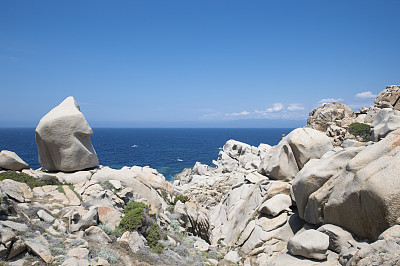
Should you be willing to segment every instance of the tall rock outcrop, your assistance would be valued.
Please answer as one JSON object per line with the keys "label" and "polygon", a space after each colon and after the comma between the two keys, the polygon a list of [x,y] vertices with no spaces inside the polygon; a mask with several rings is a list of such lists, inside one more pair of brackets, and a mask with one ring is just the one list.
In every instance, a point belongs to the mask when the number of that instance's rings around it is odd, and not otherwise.
{"label": "tall rock outcrop", "polygon": [[63,171],[67,172],[76,171],[97,166],[99,162],[95,151],[91,143],[90,138],[93,132],[73,97],[68,97],[60,104],[54,108],[41,119],[36,129],[36,140],[38,148],[40,164],[46,169],[50,171]]}
{"label": "tall rock outcrop", "polygon": [[323,158],[318,162],[309,162],[296,177],[293,183],[293,191],[299,210],[300,215],[308,222],[316,224],[323,224],[330,223],[344,227],[362,238],[368,238],[375,241],[383,231],[397,223],[400,215],[400,183],[398,179],[400,154],[400,129],[397,129],[379,142],[364,148],[351,148],[336,154],[331,157]]}
{"label": "tall rock outcrop", "polygon": [[379,93],[377,97],[374,102],[376,106],[381,107],[387,107],[392,108],[396,110],[400,110],[400,85],[390,85],[392,86],[387,86],[386,89]]}

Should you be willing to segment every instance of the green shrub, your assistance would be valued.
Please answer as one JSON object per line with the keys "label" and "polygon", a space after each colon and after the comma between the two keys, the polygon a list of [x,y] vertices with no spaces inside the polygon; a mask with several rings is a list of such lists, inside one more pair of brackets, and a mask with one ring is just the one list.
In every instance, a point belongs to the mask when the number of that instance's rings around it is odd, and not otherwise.
{"label": "green shrub", "polygon": [[370,125],[361,123],[356,122],[358,123],[353,123],[349,125],[349,132],[354,135],[357,136],[359,136],[363,134],[368,134],[370,131]]}
{"label": "green shrub", "polygon": [[176,196],[174,199],[174,204],[178,203],[176,202],[178,201],[182,201],[180,202],[184,203],[188,201],[188,196],[178,195],[180,196]]}
{"label": "green shrub", "polygon": [[141,209],[145,210],[144,209],[148,207],[145,203],[133,201],[130,201],[125,207],[123,212],[126,213],[127,213],[132,210],[141,208]]}
{"label": "green shrub", "polygon": [[164,247],[159,241],[161,238],[161,233],[156,223],[154,223],[150,225],[146,238],[148,245],[152,248],[153,252],[155,252],[160,253],[164,248]]}
{"label": "green shrub", "polygon": [[47,185],[63,185],[63,183],[59,182],[57,178],[52,176],[48,176],[44,178],[35,178],[27,174],[23,173],[18,173],[14,171],[6,171],[8,172],[1,173],[0,176],[0,181],[2,181],[6,179],[10,179],[19,182],[26,183],[30,188],[39,187]]}
{"label": "green shrub", "polygon": [[147,205],[141,202],[130,201],[125,207],[124,210],[125,215],[120,222],[119,227],[121,229],[127,231],[131,231],[136,230],[143,225],[142,224],[142,223],[144,219],[144,212],[147,207]]}

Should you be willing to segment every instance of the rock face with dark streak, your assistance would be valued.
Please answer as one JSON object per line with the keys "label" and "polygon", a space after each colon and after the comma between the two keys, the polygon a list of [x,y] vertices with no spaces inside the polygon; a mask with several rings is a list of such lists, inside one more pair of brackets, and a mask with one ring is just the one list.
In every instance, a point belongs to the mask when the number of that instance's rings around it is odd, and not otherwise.
{"label": "rock face with dark streak", "polygon": [[50,171],[60,171],[69,172],[81,170],[97,166],[99,162],[95,151],[91,143],[90,138],[93,132],[73,97],[68,97],[59,105],[53,109],[41,119],[36,129],[36,140],[38,148],[40,164],[46,169]]}

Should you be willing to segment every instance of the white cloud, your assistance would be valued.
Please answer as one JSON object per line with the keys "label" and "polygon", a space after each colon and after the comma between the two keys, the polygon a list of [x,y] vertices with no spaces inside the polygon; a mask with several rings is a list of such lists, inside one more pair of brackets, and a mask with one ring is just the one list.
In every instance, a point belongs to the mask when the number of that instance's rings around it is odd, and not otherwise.
{"label": "white cloud", "polygon": [[250,115],[250,112],[246,111],[241,111],[243,112],[235,113],[228,113],[225,115],[230,116],[246,116]]}
{"label": "white cloud", "polygon": [[367,92],[362,92],[355,95],[355,98],[362,99],[368,99],[375,98],[378,96],[374,94],[370,91],[365,91]]}
{"label": "white cloud", "polygon": [[290,104],[287,108],[287,110],[292,111],[304,110],[305,108],[300,104]]}
{"label": "white cloud", "polygon": [[272,108],[267,108],[266,112],[276,112],[281,111],[284,107],[285,106],[281,103],[274,103]]}
{"label": "white cloud", "polygon": [[318,103],[322,104],[325,103],[340,102],[345,100],[341,98],[327,98],[325,99],[321,99]]}
{"label": "white cloud", "polygon": [[219,112],[214,112],[216,113],[205,114],[200,117],[200,119],[206,119],[204,120],[214,119],[220,116],[222,114]]}

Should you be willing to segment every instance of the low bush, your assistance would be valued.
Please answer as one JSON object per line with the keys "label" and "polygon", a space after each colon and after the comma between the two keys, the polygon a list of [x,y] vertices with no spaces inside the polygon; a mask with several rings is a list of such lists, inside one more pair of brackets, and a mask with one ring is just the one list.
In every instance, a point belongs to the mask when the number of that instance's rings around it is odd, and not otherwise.
{"label": "low bush", "polygon": [[361,123],[356,122],[358,123],[353,123],[349,125],[349,132],[354,135],[357,136],[370,132],[370,125]]}
{"label": "low bush", "polygon": [[164,248],[164,247],[159,241],[161,238],[161,232],[157,224],[156,223],[152,223],[154,224],[151,224],[148,230],[148,235],[147,233],[146,239],[148,244],[151,248],[153,252],[161,253]]}
{"label": "low bush", "polygon": [[124,231],[131,231],[136,230],[141,227],[143,222],[145,218],[144,213],[145,215],[145,209],[149,208],[148,207],[147,205],[141,202],[130,201],[125,207],[124,210],[125,215],[120,222],[119,226],[118,227]]}
{"label": "low bush", "polygon": [[184,203],[188,201],[188,196],[180,195],[178,197],[177,195],[174,199],[174,204],[178,203],[176,202],[178,201],[182,201],[180,202]]}
{"label": "low bush", "polygon": [[48,176],[44,178],[35,178],[27,174],[23,173],[18,173],[14,171],[6,171],[8,172],[1,173],[0,176],[0,181],[2,181],[6,179],[10,179],[19,182],[26,183],[30,188],[39,187],[47,185],[63,185],[57,178],[52,176]]}

